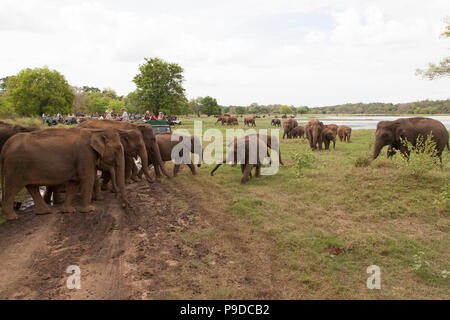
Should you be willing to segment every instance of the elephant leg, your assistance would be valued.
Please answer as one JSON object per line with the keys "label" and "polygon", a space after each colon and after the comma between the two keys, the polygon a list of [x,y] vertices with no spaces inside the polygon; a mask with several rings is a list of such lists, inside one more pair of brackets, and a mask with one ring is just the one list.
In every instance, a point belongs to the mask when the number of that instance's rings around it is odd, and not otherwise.
{"label": "elephant leg", "polygon": [[51,199],[53,191],[53,187],[49,186],[46,186],[46,190],[44,194],[44,201],[48,204],[52,203],[51,202]]}
{"label": "elephant leg", "polygon": [[138,169],[136,163],[135,164],[134,159],[131,159],[132,163],[131,162],[131,167],[132,171],[131,178],[133,181],[138,182],[140,180],[138,176]]}
{"label": "elephant leg", "polygon": [[256,165],[255,177],[258,178],[261,176],[261,165],[257,164],[259,165]]}
{"label": "elephant leg", "polygon": [[253,165],[249,164],[245,164],[244,167],[243,174],[241,180],[241,184],[245,184],[249,179],[250,174],[251,176],[251,171],[253,167]]}
{"label": "elephant leg", "polygon": [[96,178],[94,184],[94,186],[93,199],[97,201],[101,201],[105,199],[104,198],[101,192],[101,187],[100,178]]}
{"label": "elephant leg", "polygon": [[[4,192],[2,200],[2,214],[5,219],[10,220],[17,220],[18,218],[17,214],[15,213],[13,208],[14,204],[14,200],[16,195],[22,188],[22,186],[16,185],[7,185],[3,184],[2,187],[5,189]],[[7,179],[6,181],[12,181],[8,179]]]}
{"label": "elephant leg", "polygon": [[173,176],[175,177],[177,176],[180,169],[180,166],[182,165],[178,164],[174,164],[173,172]]}
{"label": "elephant leg", "polygon": [[102,190],[108,190],[108,184],[111,179],[111,174],[107,171],[103,171],[102,178],[103,176],[101,187]]}
{"label": "elephant leg", "polygon": [[95,211],[95,207],[91,204],[92,196],[92,192],[94,184],[94,175],[91,176],[86,178],[80,181],[81,189],[81,196],[82,202],[80,210],[80,212],[85,213],[91,212]]}
{"label": "elephant leg", "polygon": [[34,213],[38,215],[50,214],[55,213],[47,204],[43,199],[40,193],[39,186],[37,185],[27,185],[26,187],[28,191],[32,197],[35,205],[34,206]]}
{"label": "elephant leg", "polygon": [[[70,181],[67,183],[66,196],[65,201],[61,209],[62,214],[63,213],[76,213],[76,209],[72,206],[73,197],[74,198],[79,186],[78,182],[74,181]],[[92,188],[91,191],[92,193]]]}
{"label": "elephant leg", "polygon": [[63,200],[61,196],[61,192],[63,188],[64,185],[58,185],[60,186],[56,186],[52,187],[53,193],[53,204],[59,204],[63,203]]}
{"label": "elephant leg", "polygon": [[158,178],[162,178],[163,176],[161,172],[160,166],[158,165],[154,165],[155,175]]}
{"label": "elephant leg", "polygon": [[195,167],[195,165],[191,163],[186,165],[190,168],[192,175],[196,175],[197,173]]}

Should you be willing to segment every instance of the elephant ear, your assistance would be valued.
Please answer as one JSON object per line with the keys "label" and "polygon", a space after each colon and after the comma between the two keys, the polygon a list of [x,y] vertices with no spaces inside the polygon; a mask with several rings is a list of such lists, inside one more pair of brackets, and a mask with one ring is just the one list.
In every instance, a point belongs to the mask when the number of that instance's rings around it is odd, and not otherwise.
{"label": "elephant ear", "polygon": [[90,142],[90,146],[98,153],[100,157],[103,157],[106,147],[106,137],[101,133],[95,133],[91,135]]}

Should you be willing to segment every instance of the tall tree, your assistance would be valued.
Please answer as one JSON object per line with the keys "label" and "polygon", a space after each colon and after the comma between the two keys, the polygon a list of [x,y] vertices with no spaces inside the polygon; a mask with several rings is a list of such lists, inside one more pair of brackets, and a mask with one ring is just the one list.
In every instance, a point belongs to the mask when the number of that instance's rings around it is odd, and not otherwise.
{"label": "tall tree", "polygon": [[207,115],[210,116],[212,115],[221,114],[221,108],[218,104],[216,99],[209,96],[206,96],[200,100],[200,109],[202,113]]}
{"label": "tall tree", "polygon": [[139,66],[139,73],[135,76],[133,80],[137,87],[137,93],[142,110],[148,110],[154,113],[164,109],[167,112],[173,112],[176,107],[181,101],[185,101],[185,90],[183,87],[184,78],[183,73],[184,71],[182,67],[175,63],[168,63],[158,58],[146,59],[145,63]]}
{"label": "tall tree", "polygon": [[[420,75],[424,78],[431,80],[436,79],[441,77],[450,76],[450,57],[446,57],[438,64],[430,63],[427,70],[417,69],[416,74]],[[450,16],[446,18],[447,25],[444,32],[440,35],[445,38],[450,38]]]}
{"label": "tall tree", "polygon": [[292,109],[288,106],[282,106],[279,111],[282,114],[286,114],[290,113],[288,114],[292,113]]}
{"label": "tall tree", "polygon": [[45,67],[32,69],[28,68],[21,71],[15,76],[9,77],[7,81],[7,92],[13,107],[18,114],[24,116],[41,115],[42,113],[51,114],[59,113],[66,114],[72,112],[73,101],[75,96],[65,77],[55,70]]}

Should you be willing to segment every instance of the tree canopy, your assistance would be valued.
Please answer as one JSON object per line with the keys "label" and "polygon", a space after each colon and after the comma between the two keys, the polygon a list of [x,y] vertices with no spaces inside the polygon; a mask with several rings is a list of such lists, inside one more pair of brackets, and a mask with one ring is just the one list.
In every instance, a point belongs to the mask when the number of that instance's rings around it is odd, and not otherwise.
{"label": "tree canopy", "polygon": [[145,63],[139,66],[139,73],[135,76],[133,80],[137,87],[136,94],[140,113],[148,110],[153,113],[163,111],[176,114],[186,107],[187,101],[185,95],[183,85],[184,78],[183,73],[184,71],[182,67],[175,63],[168,63],[158,58],[145,59]]}
{"label": "tree canopy", "polygon": [[55,70],[45,67],[32,69],[28,68],[21,71],[15,76],[8,77],[6,84],[9,102],[17,114],[24,116],[41,115],[42,113],[51,114],[55,113],[66,114],[72,112],[72,106],[75,96],[65,77]]}
{"label": "tree canopy", "polygon": [[[418,69],[416,73],[424,78],[431,80],[436,79],[441,77],[450,76],[450,57],[445,57],[440,63],[436,64],[430,63],[427,70]],[[444,32],[440,35],[444,38],[450,38],[450,17],[447,17],[446,20],[447,25]]]}
{"label": "tree canopy", "polygon": [[216,99],[209,96],[200,99],[199,103],[200,105],[200,111],[204,114],[208,115],[209,116],[219,114],[221,114],[221,108],[218,104]]}

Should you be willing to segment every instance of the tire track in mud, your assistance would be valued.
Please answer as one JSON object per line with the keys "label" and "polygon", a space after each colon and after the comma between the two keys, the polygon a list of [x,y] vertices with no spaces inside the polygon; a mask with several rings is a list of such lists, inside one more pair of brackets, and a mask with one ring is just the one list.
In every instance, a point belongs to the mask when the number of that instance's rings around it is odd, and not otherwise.
{"label": "tire track in mud", "polygon": [[[273,276],[279,272],[270,244],[247,227],[241,227],[238,220],[233,219],[230,214],[207,206],[207,198],[214,193],[210,190],[199,196],[179,186],[175,180],[165,181],[149,184],[143,181],[127,186],[132,210],[124,211],[112,193],[104,192],[104,201],[94,203],[97,210],[92,213],[58,214],[46,216],[34,216],[29,209],[16,222],[8,222],[0,226],[0,299],[156,299],[179,298],[221,298],[212,293],[217,287],[234,290],[225,298],[284,298],[283,284]],[[66,268],[71,265],[78,265],[81,270],[81,290],[68,290],[66,286],[67,279]],[[210,242],[200,238],[193,241],[186,241],[192,234],[210,232],[217,236]],[[175,201],[182,202],[181,206],[176,205]]]}

